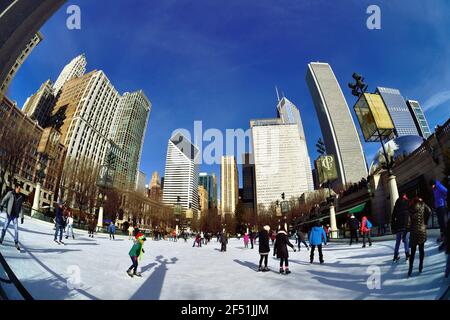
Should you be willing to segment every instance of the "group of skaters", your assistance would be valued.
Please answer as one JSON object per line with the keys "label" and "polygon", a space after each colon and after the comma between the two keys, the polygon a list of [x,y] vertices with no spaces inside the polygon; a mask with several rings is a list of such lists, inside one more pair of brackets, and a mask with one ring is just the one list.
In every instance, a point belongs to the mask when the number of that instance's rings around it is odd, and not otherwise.
{"label": "group of skaters", "polygon": [[[392,233],[396,235],[393,262],[397,262],[401,259],[399,254],[401,242],[403,242],[406,261],[409,261],[408,278],[412,275],[416,253],[418,248],[419,254],[419,266],[418,270],[421,274],[424,268],[425,248],[425,244],[427,240],[427,229],[428,221],[432,213],[431,209],[417,194],[409,199],[406,193],[403,193],[400,198],[396,201],[392,215],[391,225]],[[436,180],[431,180],[430,183],[433,193],[434,199],[434,207],[438,220],[440,235],[437,240],[439,244],[439,251],[446,250],[447,258],[445,273],[445,278],[448,278],[450,271],[450,263],[449,244],[448,239],[450,235],[450,231],[448,211],[448,190],[443,186],[441,182]]]}
{"label": "group of skaters", "polygon": [[201,244],[206,245],[211,241],[212,237],[212,233],[206,232],[204,234],[203,230],[202,232],[196,234],[194,238],[194,241],[192,247],[196,247],[194,246],[197,245],[197,247],[201,247],[203,245]]}

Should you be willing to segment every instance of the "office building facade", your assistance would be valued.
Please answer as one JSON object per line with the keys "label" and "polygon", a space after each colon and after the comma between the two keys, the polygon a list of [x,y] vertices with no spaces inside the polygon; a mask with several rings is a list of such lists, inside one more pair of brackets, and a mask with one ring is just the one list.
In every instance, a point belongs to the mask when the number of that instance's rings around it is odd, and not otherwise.
{"label": "office building facade", "polygon": [[59,93],[66,82],[74,78],[78,78],[84,75],[86,71],[87,60],[84,54],[82,54],[72,59],[70,63],[65,66],[55,82],[53,88],[56,96]]}
{"label": "office building facade", "polygon": [[38,91],[27,99],[22,109],[30,118],[37,121],[39,125],[43,127],[47,126],[48,120],[56,101],[55,98],[53,86],[51,80],[48,80],[44,83],[43,83]]}
{"label": "office building facade", "polygon": [[199,149],[191,143],[182,133],[177,133],[169,139],[168,144],[165,169],[163,192],[162,202],[168,205],[176,205],[179,196],[180,201],[179,203],[185,211],[190,208],[197,212],[199,208],[198,190],[199,168]]}
{"label": "office building facade", "polygon": [[229,214],[234,215],[238,201],[239,182],[238,181],[238,173],[236,160],[234,156],[222,156],[221,161],[221,189],[220,187],[221,195],[221,203],[222,215]]}
{"label": "office building facade", "polygon": [[253,154],[249,153],[244,153],[243,156],[242,172],[243,180],[242,201],[245,207],[252,210],[256,210],[255,201],[256,196],[255,193],[255,167],[254,163]]}
{"label": "office building facade", "polygon": [[382,87],[378,87],[376,91],[382,98],[387,108],[391,118],[394,125],[394,132],[396,137],[408,135],[420,135],[417,129],[412,116],[404,98],[398,89],[388,88]]}
{"label": "office building facade", "polygon": [[360,139],[350,111],[340,86],[332,69],[328,63],[317,63],[309,63],[306,79],[317,113],[327,154],[333,154],[336,160],[336,165],[338,174],[338,178],[334,185],[344,185],[351,183],[359,182],[362,178],[366,178],[368,173],[364,154]]}
{"label": "office building facade", "polygon": [[426,139],[430,136],[431,136],[432,133],[430,129],[424,113],[418,101],[414,100],[407,100],[406,102],[414,122],[416,126],[416,128],[420,136]]}

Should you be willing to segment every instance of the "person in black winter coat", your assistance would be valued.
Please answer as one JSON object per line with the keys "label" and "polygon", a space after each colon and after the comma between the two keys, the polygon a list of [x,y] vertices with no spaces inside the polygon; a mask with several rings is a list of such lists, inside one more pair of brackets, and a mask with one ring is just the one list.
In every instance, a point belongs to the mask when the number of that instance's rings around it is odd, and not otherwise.
{"label": "person in black winter coat", "polygon": [[412,200],[410,207],[411,233],[410,238],[411,256],[410,254],[408,277],[411,276],[416,252],[417,246],[419,247],[419,272],[421,273],[423,270],[423,265],[425,253],[424,248],[425,243],[427,240],[427,235],[426,226],[429,218],[431,214],[431,209],[423,202],[424,201],[417,196]]}
{"label": "person in black winter coat", "polygon": [[297,239],[298,249],[300,252],[301,248],[301,243],[303,243],[307,249],[308,251],[309,249],[309,247],[305,240],[303,233],[299,228],[297,231]]}
{"label": "person in black winter coat", "polygon": [[[295,251],[294,245],[290,242],[285,229],[282,227],[278,232],[275,240],[274,247],[274,256],[276,255],[280,260],[280,271],[279,269],[280,274],[286,273],[287,274],[291,273],[289,270],[288,258],[289,258],[287,246],[289,246]],[[284,271],[283,268],[283,262],[284,264]]]}
{"label": "person in black winter coat", "polygon": [[[63,216],[64,208],[62,203],[58,203],[56,206],[55,215],[55,229],[56,229],[54,237],[54,242],[58,244],[64,244],[62,241],[63,233],[65,226],[64,218]],[[59,234],[59,241],[57,240],[58,236],[58,232]]]}
{"label": "person in black winter coat", "polygon": [[352,245],[354,238],[356,241],[357,244],[358,242],[358,237],[359,221],[355,218],[356,217],[352,214],[348,222],[351,234],[350,239],[350,245]]}
{"label": "person in black winter coat", "polygon": [[221,247],[221,252],[226,252],[227,242],[228,244],[228,238],[226,232],[223,232],[220,237]]}
{"label": "person in black winter coat", "polygon": [[[264,271],[262,272],[270,271],[268,268],[268,256],[270,252],[269,237],[270,226],[266,225],[267,226],[264,226],[263,230],[259,232],[259,252],[260,256],[259,265],[258,271]],[[264,259],[264,268],[262,268],[262,263]]]}
{"label": "person in black winter coat", "polygon": [[395,262],[400,259],[399,254],[399,250],[401,241],[403,241],[406,260],[408,260],[410,255],[409,252],[409,210],[408,203],[409,199],[407,197],[404,193],[401,198],[397,199],[393,211],[391,221],[391,225],[392,233],[396,235],[396,242],[394,252],[394,256],[393,261]]}

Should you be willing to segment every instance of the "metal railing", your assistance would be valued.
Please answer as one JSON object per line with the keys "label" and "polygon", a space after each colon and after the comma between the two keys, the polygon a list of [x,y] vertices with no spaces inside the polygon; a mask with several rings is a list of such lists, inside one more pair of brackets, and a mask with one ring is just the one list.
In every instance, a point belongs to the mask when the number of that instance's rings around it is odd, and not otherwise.
{"label": "metal railing", "polygon": [[7,295],[3,288],[2,287],[1,283],[13,284],[14,286],[23,298],[25,300],[34,300],[34,299],[16,276],[1,253],[0,251],[0,263],[2,266],[8,278],[9,279],[5,279],[0,277],[0,299],[5,300],[9,300]]}

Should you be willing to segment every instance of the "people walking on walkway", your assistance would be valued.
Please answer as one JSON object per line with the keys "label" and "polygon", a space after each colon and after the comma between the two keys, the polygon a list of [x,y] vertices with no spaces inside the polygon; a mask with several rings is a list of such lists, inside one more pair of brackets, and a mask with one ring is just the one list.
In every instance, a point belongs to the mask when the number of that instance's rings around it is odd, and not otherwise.
{"label": "people walking on walkway", "polygon": [[419,272],[421,273],[423,270],[423,264],[425,255],[424,246],[427,239],[427,232],[426,228],[428,220],[431,214],[431,209],[426,205],[422,199],[416,196],[411,200],[410,211],[410,238],[411,254],[409,260],[409,266],[408,277],[411,276],[416,252],[418,246],[419,250]]}
{"label": "people walking on walkway", "polygon": [[[258,271],[262,271],[265,272],[270,271],[268,267],[268,256],[270,252],[269,237],[270,226],[266,225],[259,233],[259,252],[260,256],[259,265]],[[263,260],[264,262],[264,269],[262,266]]]}
{"label": "people walking on walkway", "polygon": [[142,276],[140,272],[137,272],[138,264],[138,260],[142,259],[142,254],[145,253],[144,248],[143,250],[143,245],[146,240],[145,234],[139,233],[136,236],[136,240],[131,249],[129,252],[129,255],[132,261],[132,264],[127,271],[127,274],[131,277],[136,276],[140,277]]}
{"label": "people walking on walkway", "polygon": [[226,250],[228,242],[228,238],[226,232],[222,232],[220,236],[221,250],[221,252],[226,252]]}
{"label": "people walking on walkway", "polygon": [[[294,251],[295,252],[296,250],[293,244],[291,243],[290,242],[286,231],[283,225],[283,227],[281,227],[276,236],[276,237],[274,245],[274,256],[276,255],[280,260],[280,268],[279,273],[281,274],[285,273],[286,274],[292,273],[289,269],[289,264],[288,260],[289,256],[287,246],[291,247]],[[283,267],[283,263],[284,265],[284,270]]]}
{"label": "people walking on walkway", "polygon": [[19,241],[18,220],[20,216],[21,222],[22,225],[24,221],[24,216],[22,208],[24,197],[21,193],[21,189],[22,185],[19,183],[17,183],[14,190],[8,192],[2,200],[0,204],[0,212],[6,211],[6,219],[3,225],[2,231],[0,239],[0,243],[2,245],[7,229],[12,221],[13,223],[15,232],[14,236],[15,246],[17,250],[20,250]]}
{"label": "people walking on walkway", "polygon": [[372,224],[365,215],[362,217],[361,228],[361,232],[363,239],[363,246],[361,247],[365,248],[366,246],[366,237],[367,237],[369,244],[369,246],[372,246],[371,235],[370,237],[372,226]]}
{"label": "people walking on walkway", "polygon": [[445,233],[446,229],[447,215],[447,209],[446,205],[448,189],[438,180],[433,179],[430,183],[432,188],[434,199],[434,206],[438,220],[440,231],[440,238],[438,238],[438,242],[441,242],[441,245],[439,246],[439,250],[442,250],[446,245]]}
{"label": "people walking on walkway", "polygon": [[67,210],[66,230],[66,237],[64,238],[68,239],[70,236],[74,239],[75,239],[73,229],[73,225],[74,221],[72,213],[70,210]]}
{"label": "people walking on walkway", "polygon": [[[62,241],[63,233],[65,226],[64,215],[63,217],[64,209],[64,204],[60,202],[58,202],[56,206],[55,213],[55,229],[54,242],[60,245],[64,245],[64,242]],[[59,235],[59,241],[57,240],[58,238],[58,233]]]}
{"label": "people walking on walkway", "polygon": [[394,207],[391,219],[391,225],[392,233],[396,235],[396,240],[394,252],[393,262],[396,262],[400,259],[399,252],[401,241],[404,245],[404,249],[406,260],[408,260],[410,255],[409,250],[409,236],[410,238],[409,229],[409,200],[406,194],[404,194],[399,198],[397,199]]}
{"label": "people walking on walkway", "polygon": [[114,220],[113,222],[112,220],[108,227],[109,235],[110,240],[115,240],[115,236],[116,228]]}
{"label": "people walking on walkway", "polygon": [[359,222],[355,217],[352,213],[348,223],[350,230],[350,241],[349,245],[351,246],[354,238],[356,241],[357,244],[358,242],[358,236]]}
{"label": "people walking on walkway", "polygon": [[310,263],[313,263],[314,259],[314,254],[316,246],[318,248],[319,256],[319,260],[320,264],[324,263],[322,248],[322,243],[327,244],[327,239],[326,234],[324,229],[321,225],[319,221],[317,221],[315,226],[311,229],[309,237],[309,242],[311,247],[310,258]]}
{"label": "people walking on walkway", "polygon": [[301,244],[303,243],[305,247],[309,250],[309,247],[305,240],[303,233],[300,228],[299,228],[296,233],[297,237],[297,243],[299,252],[301,249]]}

